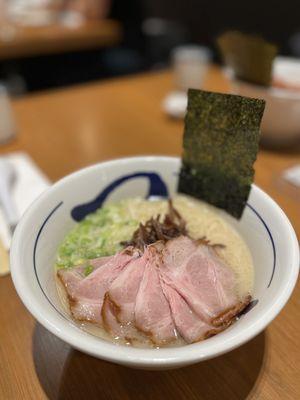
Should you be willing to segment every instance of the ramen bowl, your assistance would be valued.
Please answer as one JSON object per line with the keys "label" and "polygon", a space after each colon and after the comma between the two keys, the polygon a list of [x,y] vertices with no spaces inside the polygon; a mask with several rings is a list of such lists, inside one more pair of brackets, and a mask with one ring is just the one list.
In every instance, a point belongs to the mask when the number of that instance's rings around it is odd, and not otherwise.
{"label": "ramen bowl", "polygon": [[147,156],[119,159],[105,162],[83,169],[68,176],[56,183],[40,196],[29,208],[18,225],[12,241],[11,252],[11,273],[17,292],[27,308],[38,321],[47,329],[62,340],[79,350],[104,360],[127,366],[144,369],[165,369],[185,366],[218,356],[240,346],[258,334],[276,317],[290,297],[298,276],[299,256],[298,243],[293,229],[288,219],[280,208],[269,196],[253,184],[250,195],[241,220],[237,220],[220,210],[223,217],[232,224],[245,240],[252,254],[255,272],[253,301],[237,322],[221,333],[204,341],[179,347],[157,348],[138,348],[111,343],[82,330],[72,319],[62,305],[56,288],[54,265],[57,248],[65,236],[78,220],[107,202],[138,196],[147,197],[162,197],[171,196],[176,193],[180,159],[171,157],[158,157]]}

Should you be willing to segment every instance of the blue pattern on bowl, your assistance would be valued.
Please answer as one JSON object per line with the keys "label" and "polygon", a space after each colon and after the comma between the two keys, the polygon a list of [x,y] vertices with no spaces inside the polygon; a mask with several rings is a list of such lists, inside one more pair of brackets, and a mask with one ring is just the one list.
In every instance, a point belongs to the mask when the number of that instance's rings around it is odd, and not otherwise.
{"label": "blue pattern on bowl", "polygon": [[78,222],[85,218],[86,215],[95,211],[102,206],[102,205],[111,192],[124,183],[130,180],[138,178],[143,177],[147,178],[149,182],[149,189],[146,198],[148,198],[151,196],[168,197],[168,189],[166,184],[158,174],[154,172],[138,172],[133,174],[123,176],[114,181],[104,188],[96,198],[87,203],[82,204],[75,207],[71,210],[71,215],[74,220]]}

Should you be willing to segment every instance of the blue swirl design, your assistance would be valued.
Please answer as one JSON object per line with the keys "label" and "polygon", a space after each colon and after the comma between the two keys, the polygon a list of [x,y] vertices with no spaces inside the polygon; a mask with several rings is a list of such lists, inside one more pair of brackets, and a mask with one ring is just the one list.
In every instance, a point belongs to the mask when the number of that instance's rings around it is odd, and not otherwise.
{"label": "blue swirl design", "polygon": [[108,185],[96,198],[89,202],[77,206],[72,209],[71,215],[74,220],[78,222],[85,218],[88,214],[93,212],[102,206],[104,202],[110,193],[114,191],[118,186],[122,185],[126,181],[138,178],[143,177],[147,178],[149,182],[149,189],[146,198],[153,196],[168,197],[168,190],[166,184],[158,174],[154,172],[138,172],[133,174],[123,176],[117,179]]}

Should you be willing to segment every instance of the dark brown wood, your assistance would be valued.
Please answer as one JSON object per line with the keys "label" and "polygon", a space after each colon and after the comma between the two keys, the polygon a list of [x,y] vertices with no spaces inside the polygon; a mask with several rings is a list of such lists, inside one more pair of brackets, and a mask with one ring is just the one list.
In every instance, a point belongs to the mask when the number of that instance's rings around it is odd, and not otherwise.
{"label": "dark brown wood", "polygon": [[[19,299],[9,276],[0,279],[0,399],[137,399],[205,399],[225,399],[295,400],[300,398],[300,342],[299,335],[300,325],[299,282],[291,299],[285,308],[266,330],[248,343],[225,355],[193,366],[177,370],[160,372],[138,371],[110,364],[78,352],[48,332],[32,318]],[[18,134],[15,140],[1,148],[1,153],[18,150],[26,150],[50,178],[56,180],[68,173],[86,165],[114,157],[142,154],[165,154],[180,155],[183,123],[169,119],[161,110],[161,101],[173,84],[170,72],[144,75],[91,85],[85,85],[71,89],[30,96],[14,102],[13,106],[18,126]],[[261,150],[256,165],[256,182],[274,198],[288,215],[300,237],[300,215],[299,198],[278,183],[278,175],[289,166],[300,162],[300,149],[283,153]],[[213,90],[228,91],[228,84],[217,69],[211,68],[205,87]]]}
{"label": "dark brown wood", "polygon": [[60,24],[38,27],[16,27],[11,38],[5,40],[0,38],[0,60],[48,54],[55,54],[64,52],[97,48],[118,44],[121,38],[121,28],[118,22],[111,20],[102,20],[100,21],[92,21],[86,22],[79,26],[74,28],[65,26]]}

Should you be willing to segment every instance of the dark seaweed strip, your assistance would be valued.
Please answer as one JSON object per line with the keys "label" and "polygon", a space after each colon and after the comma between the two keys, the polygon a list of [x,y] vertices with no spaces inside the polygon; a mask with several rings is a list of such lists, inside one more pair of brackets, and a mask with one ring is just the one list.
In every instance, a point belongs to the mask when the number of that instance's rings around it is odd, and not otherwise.
{"label": "dark seaweed strip", "polygon": [[248,98],[240,96],[202,91],[191,88],[188,92],[188,107],[185,122],[183,145],[182,167],[180,173],[178,190],[224,209],[237,218],[241,216],[247,200],[254,175],[253,164],[257,157],[260,129],[260,124],[265,104],[263,100]]}

